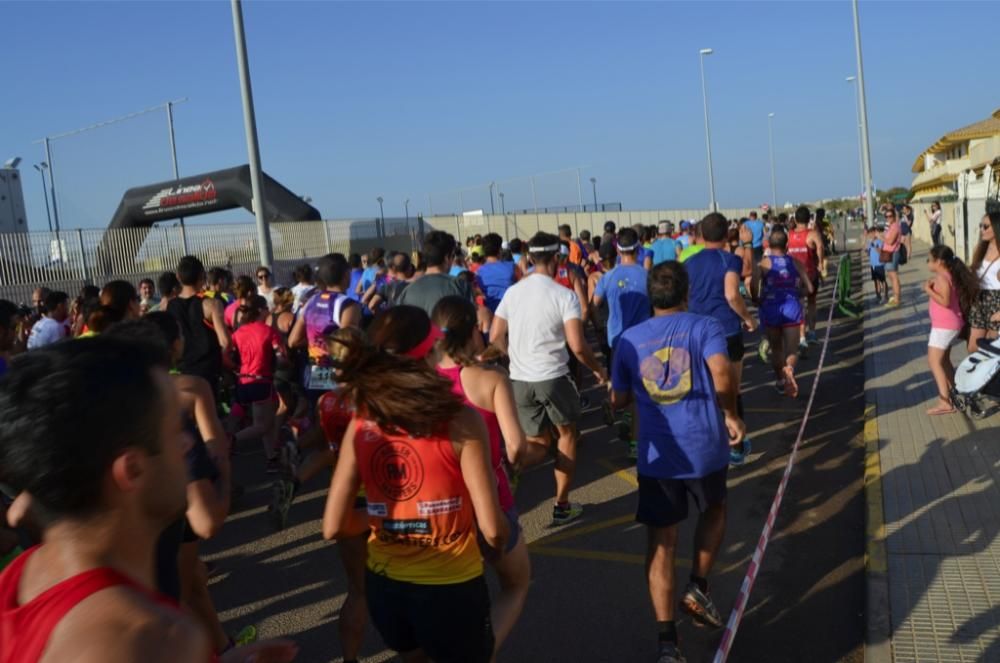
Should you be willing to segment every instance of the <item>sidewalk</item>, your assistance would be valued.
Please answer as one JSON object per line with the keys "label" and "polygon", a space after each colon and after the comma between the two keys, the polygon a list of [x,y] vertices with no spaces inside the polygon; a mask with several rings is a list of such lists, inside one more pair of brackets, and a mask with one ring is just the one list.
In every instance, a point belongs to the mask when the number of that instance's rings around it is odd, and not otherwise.
{"label": "sidewalk", "polygon": [[[866,492],[868,500],[868,631],[866,661],[905,662],[1000,661],[1000,485],[1000,413],[975,422],[960,414],[931,417],[925,414],[937,393],[925,359],[929,326],[927,299],[919,286],[928,276],[926,265],[927,245],[914,241],[914,256],[901,270],[903,305],[895,310],[876,304],[864,259],[866,442]],[[964,346],[953,348],[952,359],[956,367],[966,353]]]}

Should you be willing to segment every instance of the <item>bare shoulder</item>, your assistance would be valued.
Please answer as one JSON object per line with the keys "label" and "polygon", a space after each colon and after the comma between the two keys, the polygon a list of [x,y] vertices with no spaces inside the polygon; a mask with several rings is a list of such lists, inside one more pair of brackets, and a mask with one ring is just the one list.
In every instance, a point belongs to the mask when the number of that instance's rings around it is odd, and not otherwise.
{"label": "bare shoulder", "polygon": [[146,663],[166,663],[170,661],[188,661],[197,662],[209,659],[210,645],[202,629],[190,618],[179,610],[159,603],[138,591],[127,587],[114,587],[97,592],[80,603],[66,615],[53,632],[41,663],[52,663],[71,660],[80,663],[121,663],[139,661]]}
{"label": "bare shoulder", "polygon": [[485,439],[486,435],[485,425],[481,415],[471,407],[465,406],[452,420],[450,424],[450,432],[453,441],[463,441],[472,438],[481,438]]}

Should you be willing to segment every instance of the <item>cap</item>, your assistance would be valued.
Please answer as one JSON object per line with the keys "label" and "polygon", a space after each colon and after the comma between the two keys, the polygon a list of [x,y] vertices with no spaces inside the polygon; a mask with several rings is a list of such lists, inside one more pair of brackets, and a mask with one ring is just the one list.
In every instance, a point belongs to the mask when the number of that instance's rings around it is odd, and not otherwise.
{"label": "cap", "polygon": [[665,221],[658,223],[658,234],[664,235],[670,233],[670,224]]}
{"label": "cap", "polygon": [[509,248],[509,242],[507,241],[503,241],[501,247],[502,250],[508,250]]}
{"label": "cap", "polygon": [[680,229],[683,230],[690,228],[691,224],[690,222],[686,220],[682,220],[680,223]]}

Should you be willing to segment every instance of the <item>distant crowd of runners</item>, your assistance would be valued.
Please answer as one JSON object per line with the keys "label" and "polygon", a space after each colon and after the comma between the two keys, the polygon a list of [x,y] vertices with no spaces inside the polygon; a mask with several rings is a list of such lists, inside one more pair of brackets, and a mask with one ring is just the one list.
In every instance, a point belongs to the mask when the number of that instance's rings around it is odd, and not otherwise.
{"label": "distant crowd of runners", "polygon": [[[447,232],[430,231],[417,255],[374,250],[368,256],[332,254],[296,268],[292,287],[280,287],[267,267],[241,277],[188,256],[158,280],[85,287],[77,297],[39,287],[28,309],[0,300],[0,471],[7,525],[0,532],[0,661],[288,661],[297,653],[291,641],[256,641],[256,630],[226,633],[214,608],[197,546],[219,532],[239,491],[230,473],[233,450],[259,444],[274,489],[267,515],[276,529],[284,527],[301,485],[325,471],[332,476],[322,520],[323,537],[336,540],[349,588],[337,625],[343,660],[357,661],[368,622],[405,661],[491,661],[515,626],[529,593],[531,565],[517,513],[516,488],[521,470],[553,458],[555,484],[550,526],[561,527],[580,517],[583,508],[572,500],[581,413],[599,407],[638,467],[637,520],[648,529],[647,573],[656,629],[650,661],[683,662],[675,619],[678,608],[711,628],[723,625],[708,582],[725,531],[727,474],[751,456],[740,391],[748,331],[764,331],[757,353],[771,365],[779,397],[798,397],[797,364],[816,341],[816,297],[834,241],[824,210],[800,207],[791,216],[754,213],[734,221],[714,212],[697,221],[618,228],[609,220],[601,235],[539,232],[527,240],[490,234],[471,238],[463,248]],[[691,570],[678,582],[674,570],[678,525],[689,516],[689,496],[699,511]],[[498,576],[500,592],[491,597],[483,575],[488,566]]]}

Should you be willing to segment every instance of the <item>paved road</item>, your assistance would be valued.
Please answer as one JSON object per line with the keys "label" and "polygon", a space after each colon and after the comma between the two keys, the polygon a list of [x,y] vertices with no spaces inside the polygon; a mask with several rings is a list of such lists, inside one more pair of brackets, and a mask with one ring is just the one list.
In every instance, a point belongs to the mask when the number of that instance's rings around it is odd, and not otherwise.
{"label": "paved road", "polygon": [[[864,626],[863,379],[861,322],[844,319],[834,321],[827,360],[806,436],[766,558],[732,654],[733,661],[861,661]],[[557,530],[548,528],[553,485],[550,465],[526,472],[517,493],[522,525],[532,549],[533,583],[523,617],[500,654],[500,661],[641,661],[654,659],[655,629],[643,573],[644,531],[632,521],[636,502],[634,469],[624,456],[625,449],[601,423],[596,407],[584,417],[578,474],[573,499],[586,505],[582,520]],[[306,486],[292,511],[288,528],[277,534],[270,530],[263,511],[268,497],[260,453],[237,456],[236,474],[249,488],[218,537],[204,546],[205,554],[220,569],[210,588],[226,627],[233,631],[251,622],[258,626],[262,637],[288,635],[301,643],[301,662],[339,661],[336,621],[346,586],[334,546],[323,541],[318,528],[326,486],[322,480]],[[752,354],[747,357],[743,388],[754,445],[750,463],[730,474],[729,526],[711,589],[722,612],[729,613],[797,432],[820,351],[816,346],[800,370],[803,396],[793,402],[772,392],[770,371]],[[679,629],[688,661],[710,661],[720,635],[681,620]],[[363,654],[368,662],[392,659],[370,627]],[[681,530],[681,551],[690,543],[693,527],[687,523]],[[825,321],[829,289],[823,288],[821,318]],[[682,560],[677,571],[685,578],[690,566]],[[595,406],[600,395],[589,392]]]}

